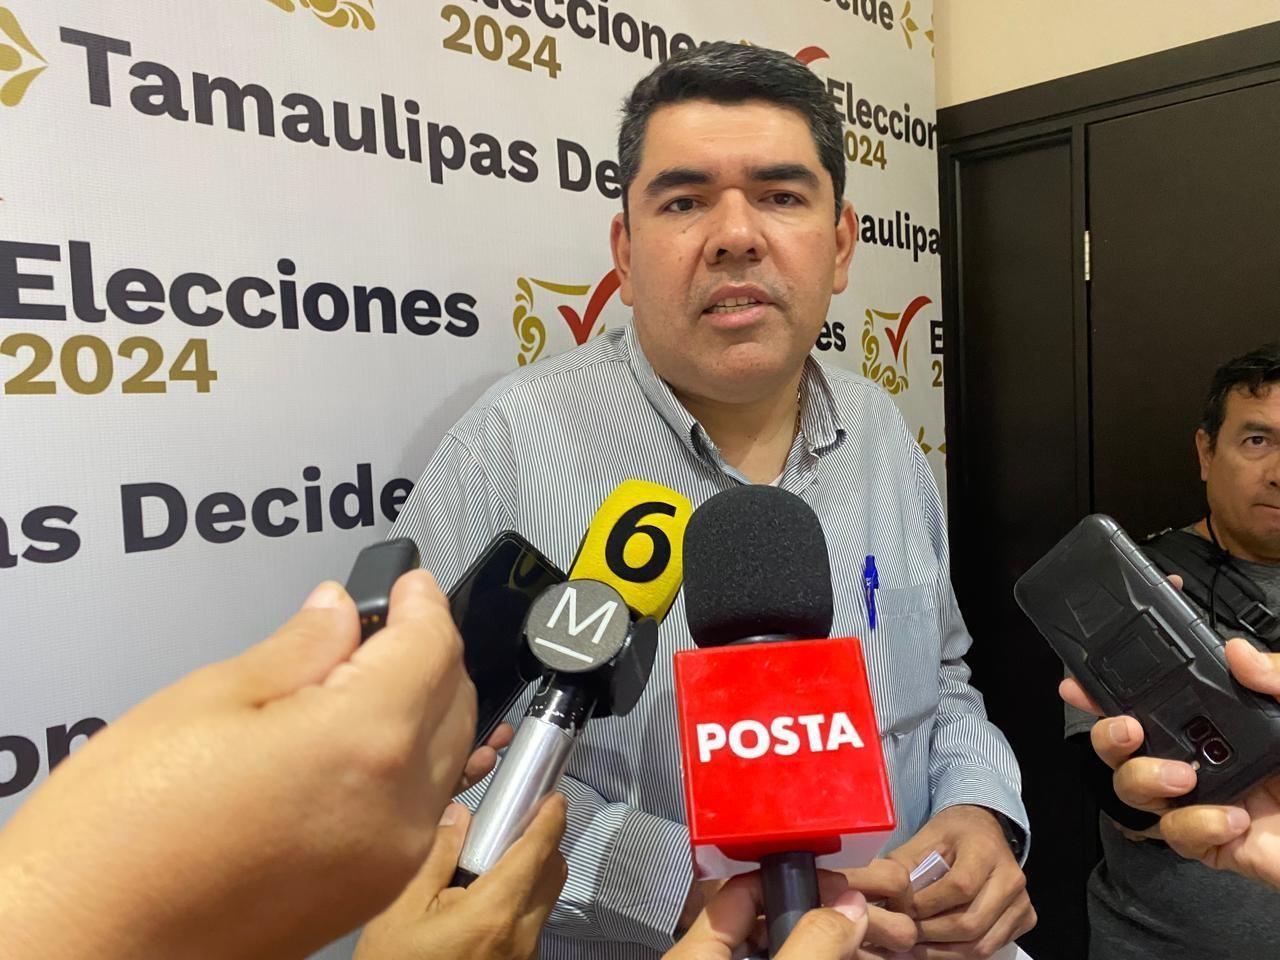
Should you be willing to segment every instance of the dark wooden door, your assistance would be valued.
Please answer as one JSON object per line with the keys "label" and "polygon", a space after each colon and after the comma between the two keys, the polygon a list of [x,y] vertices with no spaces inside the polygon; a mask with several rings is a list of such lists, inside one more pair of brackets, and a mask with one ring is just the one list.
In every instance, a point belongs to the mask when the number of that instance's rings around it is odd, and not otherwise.
{"label": "dark wooden door", "polygon": [[[1077,521],[1088,473],[1077,470],[1078,448],[1088,440],[1077,436],[1077,412],[1081,404],[1074,305],[1071,144],[1066,137],[966,158],[958,166],[959,308],[953,348],[949,454],[953,581],[975,644],[967,658],[992,719],[1005,733],[1018,756],[1023,776],[1023,796],[1035,833],[1027,868],[1030,893],[1040,913],[1039,928],[1022,941],[1033,957],[1082,957],[1086,948],[1083,879],[1096,860],[1094,808],[1079,783],[1079,758],[1062,743],[1062,709],[1055,693],[1062,665],[1018,609],[1013,597],[1013,582]],[[1063,896],[1063,876],[1075,878],[1073,895]]]}
{"label": "dark wooden door", "polygon": [[1092,256],[1090,295],[1094,508],[1114,515],[1129,531],[1141,535],[1202,516],[1204,503],[1193,439],[1209,377],[1219,363],[1266,341],[1280,339],[1280,82],[1273,81],[1096,123],[1088,126],[1088,201]]}

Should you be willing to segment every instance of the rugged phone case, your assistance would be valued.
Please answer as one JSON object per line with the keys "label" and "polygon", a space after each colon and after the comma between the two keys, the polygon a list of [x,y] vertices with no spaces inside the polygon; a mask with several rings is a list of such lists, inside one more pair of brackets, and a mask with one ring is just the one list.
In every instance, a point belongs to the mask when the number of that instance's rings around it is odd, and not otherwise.
{"label": "rugged phone case", "polygon": [[1096,704],[1110,715],[1133,714],[1146,732],[1145,752],[1155,757],[1184,761],[1198,767],[1198,787],[1175,803],[1229,803],[1254,784],[1280,769],[1280,703],[1242,687],[1231,676],[1224,657],[1224,640],[1209,626],[1206,614],[1186,599],[1111,518],[1098,514],[1087,517],[1015,583],[1015,599]]}

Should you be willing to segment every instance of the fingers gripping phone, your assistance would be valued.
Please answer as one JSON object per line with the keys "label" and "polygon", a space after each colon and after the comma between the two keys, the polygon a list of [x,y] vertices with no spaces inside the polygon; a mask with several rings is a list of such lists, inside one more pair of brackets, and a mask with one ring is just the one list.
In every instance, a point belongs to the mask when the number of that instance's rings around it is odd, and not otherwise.
{"label": "fingers gripping phone", "polygon": [[[495,537],[448,593],[451,613],[463,640],[465,667],[476,688],[478,701],[476,746],[485,742],[527,684],[541,673],[522,638],[522,625],[530,607],[543,590],[566,579],[565,574],[518,533],[506,530]],[[346,587],[358,606],[363,641],[385,625],[391,588],[400,575],[419,566],[417,546],[406,537],[371,545],[359,553]]]}
{"label": "fingers gripping phone", "polygon": [[1229,803],[1254,784],[1280,770],[1280,703],[1240,686],[1231,675],[1225,659],[1224,641],[1209,625],[1207,615],[1170,584],[1163,573],[1110,517],[1098,514],[1087,517],[1015,583],[1015,599],[1095,703],[1110,715],[1131,714],[1145,729],[1144,752],[1162,759],[1185,761],[1197,769],[1197,788],[1172,803]]}

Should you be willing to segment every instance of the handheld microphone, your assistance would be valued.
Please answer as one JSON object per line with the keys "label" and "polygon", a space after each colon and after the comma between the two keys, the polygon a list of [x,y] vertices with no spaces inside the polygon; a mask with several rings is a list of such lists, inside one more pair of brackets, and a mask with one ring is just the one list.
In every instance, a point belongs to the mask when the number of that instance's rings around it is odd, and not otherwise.
{"label": "handheld microphone", "polygon": [[674,667],[686,804],[696,875],[705,878],[727,877],[761,867],[772,954],[776,953],[804,912],[820,906],[816,869],[863,866],[875,856],[896,823],[860,642],[855,638],[827,639],[834,616],[830,566],[825,538],[816,515],[798,496],[770,486],[742,486],[715,495],[694,512],[685,537],[685,607],[696,650],[676,652]]}
{"label": "handheld microphone", "polygon": [[531,606],[523,630],[530,651],[543,669],[543,676],[515,736],[475,812],[461,854],[453,884],[465,886],[492,867],[524,831],[543,799],[552,792],[567,766],[578,737],[590,717],[624,716],[637,704],[653,666],[658,640],[658,623],[670,608],[681,585],[684,529],[693,510],[689,501],[677,492],[651,482],[629,479],[620,484],[598,509],[579,548],[567,582],[547,588]]}

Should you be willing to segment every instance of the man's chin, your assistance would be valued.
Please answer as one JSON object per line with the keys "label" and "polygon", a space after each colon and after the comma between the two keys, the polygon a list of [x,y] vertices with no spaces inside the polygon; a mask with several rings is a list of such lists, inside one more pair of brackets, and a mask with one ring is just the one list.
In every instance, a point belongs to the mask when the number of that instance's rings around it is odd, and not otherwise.
{"label": "man's chin", "polygon": [[1263,562],[1280,564],[1280,509],[1263,507],[1259,506],[1254,512],[1254,523],[1250,525],[1250,541],[1246,546],[1256,559]]}
{"label": "man's chin", "polygon": [[696,385],[691,392],[720,403],[753,403],[766,399],[783,383],[788,380],[791,371],[783,365],[744,364],[720,366],[695,372]]}

